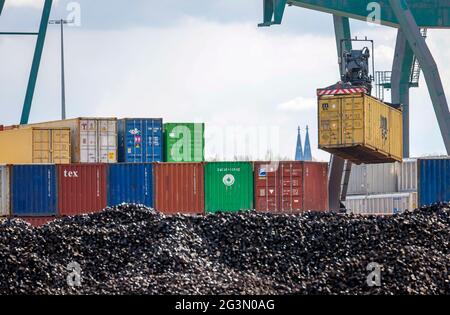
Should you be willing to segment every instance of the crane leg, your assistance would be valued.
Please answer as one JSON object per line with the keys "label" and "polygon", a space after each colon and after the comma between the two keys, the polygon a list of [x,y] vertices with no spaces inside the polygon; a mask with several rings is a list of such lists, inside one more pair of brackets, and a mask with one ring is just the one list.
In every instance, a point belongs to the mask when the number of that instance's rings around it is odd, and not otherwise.
{"label": "crane leg", "polygon": [[388,0],[400,24],[400,28],[404,34],[411,48],[418,59],[423,71],[434,108],[447,152],[447,154],[450,154],[450,114],[444,90],[437,65],[424,39],[421,34],[418,26],[405,0]]}
{"label": "crane leg", "polygon": [[20,124],[27,124],[29,119],[35,88],[41,60],[47,29],[49,18],[53,0],[45,0],[43,11],[41,19],[39,33],[37,39],[33,60],[30,74],[27,89],[24,103],[22,112]]}
{"label": "crane leg", "polygon": [[[346,166],[346,161],[337,156],[331,156],[328,182],[329,188],[329,208],[333,211],[340,211],[340,202],[342,199],[342,193],[346,194],[346,189],[343,190],[342,187],[347,187],[347,183],[343,182],[343,178],[348,180],[351,168],[351,164],[347,164],[348,173],[346,172],[344,177],[344,170]],[[349,19],[344,17],[333,15],[337,50],[341,74],[343,70],[341,64],[342,59],[341,42],[342,39],[350,39],[351,37]],[[349,41],[345,41],[344,46],[346,50],[351,50],[353,44]]]}
{"label": "crane leg", "polygon": [[410,157],[410,139],[409,98],[410,81],[411,77],[411,71],[414,61],[414,54],[402,30],[400,28],[398,31],[391,79],[392,103],[397,104],[403,104],[403,155],[406,159]]}

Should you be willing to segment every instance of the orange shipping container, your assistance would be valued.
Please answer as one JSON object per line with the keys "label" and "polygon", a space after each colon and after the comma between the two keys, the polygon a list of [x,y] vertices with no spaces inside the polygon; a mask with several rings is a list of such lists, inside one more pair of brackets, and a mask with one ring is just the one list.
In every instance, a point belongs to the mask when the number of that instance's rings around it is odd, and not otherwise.
{"label": "orange shipping container", "polygon": [[328,211],[328,167],[327,163],[307,162],[255,162],[254,172],[255,178],[255,198],[256,210],[261,212],[284,213],[297,213],[305,211]]}
{"label": "orange shipping container", "polygon": [[205,210],[204,201],[204,163],[158,163],[154,165],[155,206],[155,209],[165,214],[204,214]]}

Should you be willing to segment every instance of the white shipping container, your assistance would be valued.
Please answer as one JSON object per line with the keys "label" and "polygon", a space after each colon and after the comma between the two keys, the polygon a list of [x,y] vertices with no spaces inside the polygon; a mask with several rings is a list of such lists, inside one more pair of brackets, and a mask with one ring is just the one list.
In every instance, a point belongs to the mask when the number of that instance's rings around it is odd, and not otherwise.
{"label": "white shipping container", "polygon": [[71,129],[72,163],[117,163],[117,131],[117,118],[77,118],[73,119],[48,122],[20,126],[20,128],[41,127],[66,127]]}
{"label": "white shipping container", "polygon": [[418,176],[417,159],[406,159],[401,163],[397,163],[398,175],[398,188],[399,192],[418,192]]}
{"label": "white shipping container", "polygon": [[377,195],[359,196],[349,196],[346,200],[346,206],[348,213],[363,215],[391,215],[404,212],[405,211],[411,211],[417,209],[417,192],[411,192],[409,193],[401,193]]}
{"label": "white shipping container", "polygon": [[0,217],[8,216],[10,213],[10,195],[9,174],[9,168],[6,166],[0,165]]}
{"label": "white shipping container", "polygon": [[395,163],[387,163],[387,164],[353,165],[351,171],[347,195],[365,195],[380,194],[393,193],[397,192],[397,169]]}

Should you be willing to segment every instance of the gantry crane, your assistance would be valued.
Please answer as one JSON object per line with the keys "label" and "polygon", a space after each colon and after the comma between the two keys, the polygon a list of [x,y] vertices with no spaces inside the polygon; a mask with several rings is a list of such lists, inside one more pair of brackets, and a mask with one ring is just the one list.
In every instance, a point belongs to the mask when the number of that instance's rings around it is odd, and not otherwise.
{"label": "gantry crane", "polygon": [[[425,29],[445,29],[450,28],[450,2],[442,0],[379,0],[375,2],[366,0],[356,1],[332,0],[264,0],[264,20],[260,27],[270,26],[282,23],[286,6],[295,6],[333,14],[335,36],[339,61],[340,63],[344,51],[352,51],[351,35],[349,18],[363,21],[376,22],[369,18],[376,3],[380,9],[379,23],[383,25],[398,28],[397,37],[393,67],[388,80],[379,84],[384,84],[392,90],[392,103],[403,104],[403,146],[404,156],[409,158],[409,89],[418,83],[418,72],[423,71],[445,146],[448,154],[450,154],[450,114],[442,83],[437,65],[425,41]],[[351,170],[351,163],[333,155],[330,162],[329,181],[330,209],[337,211],[341,208],[342,201],[346,200],[347,187]],[[342,39],[346,45],[341,48]]]}

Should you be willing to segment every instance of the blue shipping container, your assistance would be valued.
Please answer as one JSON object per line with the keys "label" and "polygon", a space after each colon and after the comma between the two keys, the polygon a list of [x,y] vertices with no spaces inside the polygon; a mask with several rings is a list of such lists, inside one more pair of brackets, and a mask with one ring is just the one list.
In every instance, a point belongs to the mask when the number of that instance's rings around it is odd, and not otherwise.
{"label": "blue shipping container", "polygon": [[134,164],[113,164],[109,165],[108,188],[108,206],[114,206],[123,203],[130,203],[143,204],[149,207],[153,207],[153,165],[149,163],[136,163]]}
{"label": "blue shipping container", "polygon": [[132,163],[162,162],[163,146],[163,123],[162,119],[122,119],[118,121],[118,152],[119,162]]}
{"label": "blue shipping container", "polygon": [[450,159],[420,159],[418,162],[419,172],[418,185],[419,205],[422,206],[438,202],[450,201]]}
{"label": "blue shipping container", "polygon": [[11,184],[12,216],[19,216],[36,217],[45,216],[56,216],[57,212],[57,186],[56,165],[17,165],[12,167]]}

